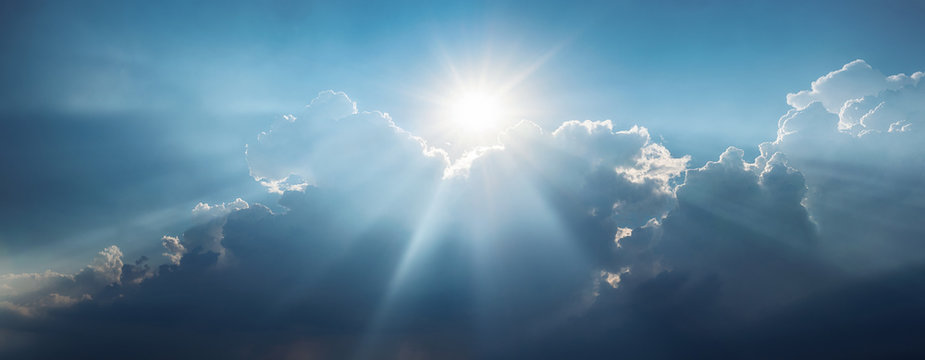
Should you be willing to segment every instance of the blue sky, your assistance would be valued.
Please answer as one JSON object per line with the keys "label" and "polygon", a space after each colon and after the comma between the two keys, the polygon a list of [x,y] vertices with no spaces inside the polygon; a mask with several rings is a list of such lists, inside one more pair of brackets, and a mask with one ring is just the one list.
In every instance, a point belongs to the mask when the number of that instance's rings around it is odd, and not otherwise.
{"label": "blue sky", "polygon": [[[923,1],[778,1],[426,2],[276,2],[7,1],[0,5],[0,163],[0,275],[0,305],[29,317],[55,304],[107,298],[97,285],[119,257],[118,291],[140,294],[180,291],[194,280],[249,284],[249,266],[269,266],[280,274],[296,268],[335,296],[306,303],[350,302],[367,294],[383,301],[356,305],[373,319],[359,326],[335,315],[318,321],[310,305],[291,310],[332,329],[365,329],[356,339],[310,338],[335,355],[343,346],[393,350],[386,330],[407,331],[426,355],[473,349],[475,355],[513,355],[495,342],[473,347],[419,336],[420,329],[440,328],[450,335],[506,336],[509,328],[540,323],[560,340],[576,326],[598,329],[587,341],[607,332],[587,318],[615,316],[614,322],[659,320],[621,316],[630,304],[662,290],[703,302],[714,278],[731,291],[714,306],[736,308],[735,318],[750,319],[768,309],[794,315],[842,290],[810,295],[816,283],[854,284],[870,277],[904,278],[898,269],[918,266],[920,228],[906,220],[921,212],[925,199],[914,187],[921,179],[920,72],[925,69]],[[474,135],[460,135],[453,103],[471,87],[498,92],[498,123]],[[503,314],[513,302],[535,298],[506,323],[472,324],[473,328],[442,327],[465,315],[467,307],[445,299],[455,296],[472,299],[485,314]],[[370,261],[367,252],[326,242],[364,243],[378,239],[368,229],[382,231],[384,259],[370,266],[394,277],[356,276],[351,265]],[[812,275],[800,286],[768,280],[778,270],[793,279],[804,276],[772,265],[755,269],[723,257],[727,254],[783,262]],[[807,302],[744,306],[759,292],[746,284],[767,281],[767,288]],[[303,288],[280,278],[259,289],[298,304]],[[302,251],[331,255],[331,268],[303,268],[286,254]],[[20,285],[13,274],[40,273],[51,269],[68,285]],[[544,297],[529,284],[534,272],[568,295]],[[580,324],[537,319],[532,311],[577,314]],[[733,242],[737,239],[787,239],[758,250]],[[249,242],[263,239],[281,249],[298,243],[294,250],[262,253]],[[234,267],[222,276],[198,274],[200,264]],[[372,294],[342,291],[352,279],[368,285]],[[696,239],[712,239],[713,253],[696,253]],[[602,272],[605,283],[571,280]],[[762,334],[764,324],[745,323],[738,328]],[[139,314],[151,309],[127,299],[126,307]],[[207,289],[198,294],[209,300],[229,295]],[[452,274],[446,282],[423,275],[441,271]],[[671,287],[682,273],[695,285]],[[536,339],[517,338],[513,342],[535,349]],[[534,269],[544,263],[558,264],[562,272]],[[243,308],[268,300],[247,295]],[[472,252],[465,259],[451,256],[459,247]],[[635,275],[618,288],[623,268]],[[758,346],[750,339],[736,338],[736,346]],[[787,97],[805,90],[806,104]],[[791,239],[822,244],[803,248]],[[203,311],[203,322],[222,313]],[[540,249],[525,256],[511,249]],[[627,245],[614,248],[627,230]],[[859,304],[872,294],[858,290]]]}

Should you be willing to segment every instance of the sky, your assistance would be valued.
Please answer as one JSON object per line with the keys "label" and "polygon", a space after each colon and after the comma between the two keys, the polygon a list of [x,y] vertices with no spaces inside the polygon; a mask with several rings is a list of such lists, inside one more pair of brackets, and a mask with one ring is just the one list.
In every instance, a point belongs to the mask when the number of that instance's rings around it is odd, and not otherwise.
{"label": "sky", "polygon": [[0,358],[53,358],[75,353],[102,359],[137,352],[152,357],[448,359],[452,358],[901,357],[924,356],[921,299],[925,291],[925,229],[919,220],[925,212],[925,90],[924,1],[631,1],[565,2],[467,1],[319,2],[278,0],[265,2],[11,1],[0,6]]}

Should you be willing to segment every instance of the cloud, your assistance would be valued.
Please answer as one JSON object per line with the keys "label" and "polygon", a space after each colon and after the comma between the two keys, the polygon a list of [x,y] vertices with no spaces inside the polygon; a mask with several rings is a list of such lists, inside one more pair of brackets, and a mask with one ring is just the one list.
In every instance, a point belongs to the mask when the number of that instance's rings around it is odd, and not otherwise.
{"label": "cloud", "polygon": [[[345,94],[329,91],[320,93],[297,120],[284,119],[275,123],[269,131],[261,133],[256,144],[248,146],[247,155],[252,175],[272,192],[301,191],[309,185],[355,192],[367,192],[368,206],[388,207],[384,202],[402,198],[411,203],[428,203],[430,198],[407,200],[430,193],[445,180],[457,177],[468,177],[472,168],[486,168],[503,161],[514,164],[529,163],[530,167],[521,167],[518,175],[531,180],[544,177],[554,181],[568,180],[558,186],[567,189],[577,186],[597,187],[610,192],[584,210],[610,215],[615,209],[639,224],[661,215],[671,207],[673,182],[685,168],[689,157],[674,158],[666,148],[652,141],[648,131],[640,126],[617,132],[610,121],[568,121],[551,133],[546,133],[534,124],[524,121],[500,134],[498,145],[475,148],[458,159],[449,159],[447,153],[400,128],[386,114],[358,111],[356,105]],[[611,183],[590,184],[590,180]]]}
{"label": "cloud", "polygon": [[0,309],[5,308],[25,316],[34,316],[52,308],[66,307],[82,301],[91,300],[109,287],[121,285],[127,275],[131,275],[135,267],[131,265],[125,265],[122,260],[123,254],[117,246],[113,245],[100,251],[92,263],[76,274],[65,274],[49,271],[42,273],[8,274],[0,275]]}
{"label": "cloud", "polygon": [[448,161],[444,152],[429,147],[423,139],[414,136],[400,128],[386,114],[374,112],[359,112],[354,102],[341,92],[326,91],[321,93],[308,105],[304,114],[279,120],[268,130],[259,135],[256,143],[248,145],[246,153],[251,175],[273,192],[280,193],[287,190],[302,190],[308,185],[332,187],[358,188],[366,185],[386,187],[404,179],[418,176],[439,178]]}
{"label": "cloud", "polygon": [[925,109],[923,102],[925,91],[919,84],[925,75],[921,72],[916,72],[910,77],[900,74],[888,78],[903,78],[903,86],[887,90],[880,93],[846,101],[839,112],[839,128],[850,133],[862,136],[874,132],[906,132],[912,130],[913,123],[921,123],[922,114]]}
{"label": "cloud", "polygon": [[845,103],[851,100],[862,98],[869,95],[875,95],[885,90],[893,90],[917,81],[923,75],[917,72],[911,77],[904,74],[899,74],[887,77],[877,70],[873,68],[863,60],[859,59],[845,65],[840,69],[829,73],[812,82],[810,90],[805,90],[787,95],[787,103],[797,109],[803,109],[813,102],[820,102],[829,112],[838,113]]}
{"label": "cloud", "polygon": [[925,230],[917,225],[917,217],[925,203],[925,193],[916,185],[925,182],[925,151],[922,127],[925,123],[925,95],[922,85],[923,74],[884,76],[862,61],[858,60],[813,82],[813,94],[820,101],[807,104],[799,104],[780,119],[777,140],[761,145],[762,156],[757,161],[763,161],[776,152],[785,153],[791,164],[804,174],[808,188],[806,205],[820,229],[827,254],[851,271],[881,271],[900,264],[921,261],[921,238],[925,237]]}
{"label": "cloud", "polygon": [[163,236],[162,240],[162,244],[166,251],[163,255],[169,259],[170,263],[175,265],[179,265],[183,254],[187,252],[187,249],[182,245],[177,237],[169,236]]}
{"label": "cloud", "polygon": [[[752,161],[733,146],[700,168],[687,168],[690,157],[674,155],[642,126],[616,130],[612,121],[566,121],[550,133],[526,120],[500,133],[496,144],[471,150],[457,159],[398,126],[386,113],[364,112],[344,93],[323,92],[302,112],[284,116],[246,148],[250,175],[278,197],[278,211],[239,199],[229,203],[197,205],[192,211],[194,225],[182,234],[160,238],[168,262],[153,269],[143,259],[126,265],[117,246],[104,249],[98,259],[77,274],[24,274],[0,276],[0,333],[55,347],[29,346],[5,349],[8,354],[54,357],[65,351],[102,356],[115,346],[152,356],[386,358],[611,358],[616,353],[632,358],[743,357],[777,354],[776,343],[788,347],[790,357],[839,356],[862,345],[896,354],[922,354],[921,344],[871,333],[900,334],[890,324],[908,326],[923,313],[913,305],[921,293],[921,229],[916,218],[925,201],[916,184],[922,184],[920,74],[884,76],[859,59],[813,82],[811,89],[787,96],[793,108],[780,119],[776,141],[760,144],[760,155]],[[820,339],[819,344],[853,344],[824,347],[793,339],[792,333]],[[906,327],[908,340],[924,335],[918,328]],[[856,316],[862,309],[873,311],[874,319]]]}
{"label": "cloud", "polygon": [[192,213],[194,217],[201,219],[219,218],[231,212],[248,208],[249,204],[241,198],[236,198],[233,202],[210,205],[206,203],[200,202],[193,208]]}
{"label": "cloud", "polygon": [[[611,221],[620,226],[638,226],[653,218],[662,217],[673,205],[673,187],[689,161],[689,156],[674,158],[665,147],[652,141],[647,129],[635,126],[627,130],[614,130],[611,121],[566,121],[550,134],[545,133],[535,124],[523,121],[501,135],[502,150],[489,152],[472,162],[470,171],[475,174],[471,182],[485,182],[504,170],[497,167],[515,167],[510,176],[522,178],[522,181],[501,182],[500,187],[508,184],[520,186],[532,185],[542,192],[541,197],[552,200],[555,208],[569,207],[566,211]],[[572,194],[570,199],[556,198],[555,192]],[[609,230],[616,232],[616,226]]]}
{"label": "cloud", "polygon": [[813,292],[828,281],[836,279],[835,272],[819,259],[817,233],[807,211],[801,204],[806,190],[802,174],[789,166],[781,154],[776,154],[764,164],[744,162],[742,150],[730,146],[716,161],[707,162],[702,168],[688,170],[685,183],[677,189],[678,206],[664,220],[635,229],[631,235],[620,239],[614,267],[630,267],[635,282],[656,278],[664,272],[684,273],[691,281],[713,281],[724,290],[716,299],[731,311],[727,316],[751,316],[763,309],[780,306]]}
{"label": "cloud", "polygon": [[[359,111],[344,93],[322,92],[303,113],[280,120],[246,149],[252,176],[273,192],[282,192],[279,203],[285,210],[282,214],[241,200],[215,205],[201,203],[192,210],[197,224],[181,235],[162,237],[168,263],[150,271],[134,267],[124,272],[141,282],[126,282],[113,291],[126,296],[110,309],[174,320],[180,324],[221,322],[242,330],[241,344],[253,344],[251,337],[264,338],[247,325],[262,322],[274,329],[308,325],[323,331],[296,331],[297,339],[261,339],[280,347],[295,342],[323,342],[325,351],[348,353],[357,347],[389,351],[433,351],[426,329],[435,327],[452,336],[444,345],[453,348],[476,340],[469,317],[473,310],[499,319],[491,332],[504,339],[520,328],[549,329],[587,307],[591,292],[602,276],[596,249],[612,245],[619,226],[634,226],[664,215],[674,204],[673,184],[685,167],[689,157],[676,158],[652,140],[646,128],[614,129],[610,121],[567,122],[549,134],[526,121],[500,135],[498,145],[483,148],[453,162],[440,150],[400,128],[385,114]],[[338,329],[348,336],[340,346],[332,346],[323,334]],[[101,262],[93,269],[112,278],[115,262]],[[617,272],[603,277],[614,285],[625,272]],[[364,332],[386,334],[384,338],[366,339]],[[493,340],[484,346],[488,349],[503,345]],[[83,312],[82,306],[59,311]],[[188,315],[182,319],[173,317],[180,311]],[[227,308],[240,315],[228,318]],[[215,342],[201,345],[214,351]],[[67,326],[53,322],[47,326]]]}

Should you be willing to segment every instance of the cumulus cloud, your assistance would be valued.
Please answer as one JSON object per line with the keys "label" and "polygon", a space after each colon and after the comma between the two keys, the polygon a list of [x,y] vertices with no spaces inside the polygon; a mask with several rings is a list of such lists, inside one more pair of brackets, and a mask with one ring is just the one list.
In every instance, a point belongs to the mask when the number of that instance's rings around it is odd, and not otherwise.
{"label": "cumulus cloud", "polygon": [[222,243],[224,237],[223,228],[229,214],[248,209],[252,206],[241,198],[237,198],[232,202],[216,204],[198,203],[192,210],[193,225],[179,236],[166,235],[162,237],[161,244],[166,251],[162,254],[174,265],[179,265],[185,254],[197,254],[212,253],[217,254],[219,264],[225,264],[230,261],[231,254],[228,253]]}
{"label": "cumulus cloud", "polygon": [[[143,259],[126,265],[117,246],[105,249],[93,263],[77,274],[24,274],[0,276],[0,331],[11,336],[34,336],[35,344],[56,343],[56,348],[28,348],[32,355],[52,357],[65,349],[93,355],[115,343],[156,356],[245,357],[303,355],[331,358],[362,357],[402,358],[411,354],[425,358],[611,358],[616,352],[630,357],[755,357],[754,348],[774,354],[776,344],[787,344],[795,356],[844,355],[862,345],[816,347],[793,341],[793,331],[826,344],[858,344],[908,354],[922,353],[922,348],[865,333],[885,331],[902,316],[890,315],[888,307],[903,310],[915,320],[922,314],[908,303],[920,297],[923,271],[874,262],[885,259],[920,260],[922,231],[915,218],[924,205],[921,136],[921,74],[884,76],[859,59],[811,83],[811,89],[787,96],[793,109],[780,118],[776,141],[761,144],[758,158],[745,160],[745,151],[731,147],[702,167],[688,169],[689,156],[675,156],[642,126],[616,130],[611,121],[568,121],[550,132],[526,120],[500,133],[497,144],[476,148],[456,159],[398,126],[387,114],[362,111],[345,93],[323,92],[302,112],[284,116],[246,148],[251,177],[279,196],[280,212],[241,200],[213,205],[200,203],[193,209],[194,225],[181,235],[161,238],[167,263],[151,270]],[[864,308],[891,322],[839,322]],[[881,290],[870,283],[872,277],[893,284]],[[79,329],[90,320],[99,329],[89,334]],[[872,303],[877,293],[890,299]],[[804,327],[807,316],[819,322]],[[845,306],[831,309],[833,298]]]}
{"label": "cumulus cloud", "polygon": [[246,153],[251,175],[273,192],[294,191],[303,190],[308,185],[331,187],[358,188],[371,185],[378,187],[395,185],[391,182],[417,176],[440,176],[448,161],[444,152],[429,147],[423,139],[414,136],[397,126],[386,114],[375,112],[359,112],[354,102],[341,92],[326,91],[319,94],[298,117],[290,117],[274,123],[270,130],[260,133],[256,143],[248,144]]}
{"label": "cumulus cloud", "polygon": [[811,83],[811,89],[793,93],[787,95],[787,103],[797,109],[805,109],[809,104],[819,101],[829,112],[838,113],[845,103],[851,100],[862,98],[869,95],[875,95],[885,90],[893,90],[904,86],[916,81],[916,77],[920,78],[922,74],[917,72],[911,77],[904,74],[899,74],[891,76],[885,76],[879,71],[872,67],[863,60],[859,59],[845,65],[840,69],[821,77]]}
{"label": "cumulus cloud", "polygon": [[92,263],[76,274],[63,274],[49,270],[43,273],[8,274],[0,275],[0,308],[5,308],[25,316],[32,316],[50,308],[66,307],[82,301],[89,300],[109,287],[121,285],[124,277],[134,270],[133,265],[125,265],[122,260],[123,254],[117,246],[113,245],[100,251]]}
{"label": "cumulus cloud", "polygon": [[162,240],[162,244],[166,251],[163,255],[169,259],[171,263],[175,265],[179,265],[183,254],[187,252],[186,248],[182,245],[177,237],[169,236],[163,236]]}
{"label": "cumulus cloud", "polygon": [[[582,186],[611,192],[584,210],[609,215],[614,212],[625,213],[624,219],[635,216],[645,222],[670,208],[673,182],[685,167],[689,157],[674,158],[665,147],[652,141],[646,128],[636,127],[626,130],[615,130],[610,121],[568,121],[551,133],[546,133],[534,124],[524,121],[501,133],[498,145],[477,148],[467,152],[459,159],[449,159],[443,150],[430,146],[423,140],[400,128],[386,114],[357,111],[357,105],[344,94],[328,91],[320,94],[308,107],[308,111],[297,120],[284,119],[259,135],[257,143],[248,146],[247,155],[252,175],[272,192],[303,191],[307,185],[371,192],[366,200],[374,203],[392,198],[412,198],[420,195],[400,192],[407,188],[416,193],[426,193],[437,186],[440,178],[468,177],[471,168],[493,166],[501,156],[513,164],[527,162],[531,167],[522,166],[519,170],[528,179],[544,176],[555,181],[569,181],[558,185],[566,189]],[[591,180],[612,183],[591,184]]]}
{"label": "cumulus cloud", "polygon": [[818,224],[828,252],[849,268],[859,271],[882,270],[900,263],[919,262],[923,244],[919,239],[925,237],[925,229],[917,225],[917,217],[925,203],[925,194],[917,184],[925,183],[925,151],[922,127],[925,117],[925,91],[922,86],[923,73],[917,72],[910,76],[902,74],[883,76],[860,59],[813,82],[811,92],[815,101],[807,104],[790,102],[795,107],[780,119],[777,140],[761,145],[761,162],[777,151],[786,154],[792,165],[803,172],[809,189],[806,204],[813,218]]}
{"label": "cumulus cloud", "polygon": [[921,123],[922,115],[925,110],[925,91],[919,84],[925,75],[921,72],[916,72],[910,78],[902,74],[892,76],[888,78],[898,77],[904,80],[903,86],[868,95],[863,97],[846,101],[839,112],[839,129],[861,136],[876,132],[902,132],[911,131],[914,123]]}
{"label": "cumulus cloud", "polygon": [[776,154],[764,164],[746,162],[740,149],[730,147],[715,161],[708,162],[702,168],[688,170],[685,183],[677,189],[678,206],[662,221],[633,230],[632,234],[619,240],[615,266],[629,266],[636,281],[655,278],[664,272],[684,273],[693,281],[714,281],[724,289],[720,300],[729,308],[737,308],[741,317],[767,307],[777,306],[810,293],[832,278],[834,272],[819,260],[816,229],[802,203],[806,189],[802,174],[789,166],[781,154]]}
{"label": "cumulus cloud", "polygon": [[[149,299],[157,299],[157,309],[197,308],[197,315],[183,321],[210,321],[223,316],[224,310],[194,305],[223,303],[245,315],[232,321],[247,324],[269,315],[277,325],[314,324],[326,329],[343,328],[351,336],[337,352],[358,346],[397,351],[396,345],[428,348],[424,328],[438,326],[456,338],[447,345],[456,346],[475,340],[468,317],[473,310],[502,319],[488,332],[506,336],[525,326],[545,330],[585,309],[592,290],[602,281],[614,287],[626,270],[602,274],[597,249],[612,245],[616,234],[664,215],[674,204],[673,186],[690,158],[673,156],[641,127],[616,131],[610,121],[566,122],[550,133],[527,121],[503,132],[497,145],[474,150],[451,163],[445,153],[397,126],[385,113],[361,112],[344,93],[322,92],[303,113],[281,119],[246,149],[252,176],[273,192],[283,192],[280,203],[287,211],[278,214],[239,199],[231,203],[198,205],[192,210],[197,224],[180,236],[163,236],[162,243],[169,263],[134,279],[143,279],[121,304],[146,313]],[[391,333],[387,339],[363,340],[364,331],[383,332]],[[95,270],[112,278],[115,266],[94,265]],[[318,334],[302,333],[299,341],[319,341]],[[470,286],[477,282],[480,299],[471,298]],[[368,322],[385,316],[380,325]]]}
{"label": "cumulus cloud", "polygon": [[93,270],[94,273],[101,277],[103,281],[110,283],[118,283],[121,277],[123,264],[122,259],[123,254],[117,246],[113,245],[102,250],[99,255],[92,264],[88,265],[88,268]]}
{"label": "cumulus cloud", "polygon": [[[626,130],[614,130],[612,121],[567,121],[551,133],[546,133],[536,125],[528,122],[521,122],[500,136],[501,148],[487,153],[471,162],[469,183],[494,183],[500,190],[507,186],[521,187],[531,186],[556,209],[563,210],[561,216],[583,216],[607,222],[611,240],[618,226],[639,226],[653,218],[659,218],[673,206],[673,187],[689,161],[689,156],[675,157],[663,146],[652,141],[647,129],[636,126]],[[503,173],[507,181],[493,180]],[[511,189],[500,193],[515,192]]]}
{"label": "cumulus cloud", "polygon": [[221,217],[231,212],[248,208],[249,204],[241,198],[237,198],[231,203],[209,204],[201,202],[194,207],[192,211],[193,216],[200,219],[208,219]]}

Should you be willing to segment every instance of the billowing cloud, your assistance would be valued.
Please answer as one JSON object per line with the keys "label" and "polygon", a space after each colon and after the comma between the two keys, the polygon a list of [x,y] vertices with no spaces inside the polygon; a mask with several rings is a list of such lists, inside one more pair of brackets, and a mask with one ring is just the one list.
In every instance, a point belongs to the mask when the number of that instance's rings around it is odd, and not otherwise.
{"label": "billowing cloud", "polygon": [[833,279],[834,271],[820,261],[817,232],[802,202],[806,189],[802,174],[789,166],[781,154],[776,154],[764,164],[744,162],[742,150],[730,147],[714,162],[709,162],[701,168],[688,170],[685,183],[677,190],[678,206],[661,222],[648,224],[633,231],[631,235],[620,240],[615,266],[630,266],[634,280],[654,278],[665,272],[684,273],[694,281],[713,281],[724,289],[718,299],[735,314],[743,316],[768,307],[779,306],[817,290],[825,281]]}
{"label": "billowing cloud", "polygon": [[761,162],[776,152],[784,153],[793,165],[804,174],[809,189],[805,203],[820,229],[827,253],[848,269],[857,271],[882,270],[899,264],[922,261],[925,231],[917,219],[925,206],[925,193],[919,185],[925,183],[925,152],[923,132],[925,125],[925,91],[922,84],[923,73],[917,72],[910,76],[902,74],[884,76],[859,59],[813,82],[814,103],[799,104],[780,119],[777,140],[761,145]]}
{"label": "billowing cloud", "polygon": [[171,264],[179,265],[183,254],[187,251],[183,244],[181,244],[179,238],[171,236],[164,236],[162,239],[162,244],[166,251],[163,255],[169,259]]}
{"label": "billowing cloud", "polygon": [[[270,315],[272,326],[315,324],[325,329],[342,329],[349,335],[342,347],[324,351],[346,351],[351,348],[431,351],[424,328],[438,327],[454,336],[448,347],[476,341],[469,318],[473,311],[499,319],[489,332],[505,336],[524,326],[547,330],[587,307],[600,278],[602,257],[596,251],[613,245],[620,226],[636,226],[663,216],[674,204],[674,186],[689,158],[675,158],[641,127],[615,131],[610,121],[567,122],[549,134],[527,121],[503,132],[497,145],[475,150],[451,162],[444,153],[400,128],[383,113],[360,112],[344,93],[324,92],[303,113],[283,118],[246,150],[252,176],[273,192],[283,192],[280,203],[287,211],[280,214],[242,200],[216,205],[200,203],[192,210],[198,224],[180,236],[162,237],[168,264],[147,272],[138,288],[120,288],[131,296],[119,302],[139,313],[199,309],[187,322],[223,318],[225,309],[194,305],[223,303],[241,313],[231,322],[245,324]],[[320,333],[300,332],[297,341],[323,341]],[[364,339],[365,333],[392,333],[385,339]],[[617,284],[621,272],[609,276],[610,283]],[[280,346],[297,339],[273,343]],[[487,349],[501,345],[490,341]]]}
{"label": "billowing cloud", "polygon": [[109,287],[121,285],[125,275],[129,275],[135,267],[123,264],[121,250],[114,245],[101,250],[94,261],[76,274],[65,274],[49,271],[42,273],[10,274],[0,275],[0,308],[11,310],[24,316],[31,317],[51,308],[66,307],[85,300],[91,300]]}
{"label": "billowing cloud", "polygon": [[237,198],[231,203],[209,204],[201,202],[199,203],[193,208],[192,213],[194,217],[202,219],[207,219],[221,217],[231,212],[248,208],[249,204],[241,198]]}
{"label": "billowing cloud", "polygon": [[303,189],[308,185],[357,189],[370,186],[385,187],[411,177],[440,177],[448,162],[444,152],[429,147],[423,139],[414,136],[400,128],[386,114],[375,112],[359,112],[354,102],[341,92],[326,91],[319,94],[298,117],[289,116],[274,123],[271,129],[260,134],[256,142],[247,146],[247,158],[252,176],[266,186],[272,192]]}
{"label": "billowing cloud", "polygon": [[803,109],[815,102],[819,102],[829,111],[837,114],[848,101],[871,95],[875,95],[885,90],[893,90],[915,82],[921,77],[922,73],[915,73],[912,77],[901,74],[886,77],[879,71],[873,68],[863,60],[858,59],[845,65],[840,69],[829,73],[812,82],[810,90],[805,90],[787,95],[787,103],[797,109]]}
{"label": "billowing cloud", "polygon": [[[782,353],[774,345],[787,344],[793,357],[842,356],[866,347],[900,355],[922,354],[921,346],[905,340],[925,335],[918,328],[906,328],[903,337],[871,336],[870,332],[898,334],[889,327],[923,317],[914,305],[922,292],[922,269],[901,267],[921,261],[923,231],[916,218],[924,207],[921,135],[921,74],[884,76],[860,59],[811,83],[811,89],[787,96],[793,108],[780,119],[777,140],[760,145],[760,157],[745,160],[745,151],[731,147],[701,168],[687,168],[689,157],[674,155],[640,126],[616,130],[611,121],[569,121],[549,132],[525,120],[501,133],[496,144],[475,149],[456,159],[402,128],[386,114],[362,111],[344,93],[323,92],[302,112],[284,116],[246,148],[251,177],[279,195],[279,211],[241,200],[214,205],[201,203],[193,209],[194,225],[182,234],[162,237],[166,263],[152,270],[143,259],[126,265],[118,248],[106,248],[95,262],[76,274],[24,274],[0,276],[0,333],[55,347],[5,348],[9,354],[53,357],[69,350],[101,357],[115,345],[151,356],[377,358],[610,358],[617,354],[633,358],[750,357]],[[820,344],[850,344],[824,347],[797,341],[790,334],[819,339]],[[873,318],[854,317],[861,309],[875,314]]]}

